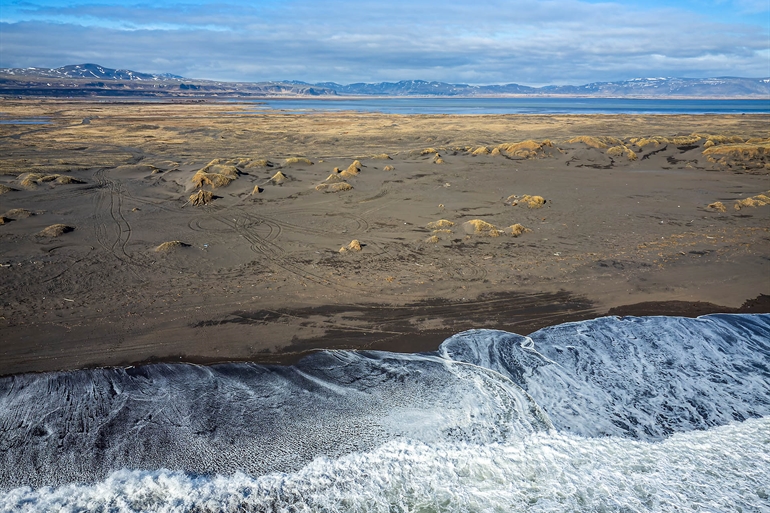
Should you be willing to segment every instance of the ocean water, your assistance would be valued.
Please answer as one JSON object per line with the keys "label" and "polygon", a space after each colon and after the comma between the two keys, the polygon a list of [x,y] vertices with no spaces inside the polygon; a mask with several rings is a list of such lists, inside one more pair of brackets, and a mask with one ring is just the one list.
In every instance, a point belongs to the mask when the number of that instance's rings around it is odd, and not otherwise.
{"label": "ocean water", "polygon": [[[405,97],[375,98],[318,98],[253,100],[255,113],[276,112],[302,114],[312,112],[345,111],[374,112],[392,114],[765,114],[770,113],[770,103],[766,100],[690,99],[583,98],[459,98]],[[245,100],[238,99],[239,104]]]}
{"label": "ocean water", "polygon": [[437,352],[411,355],[382,352],[323,351],[310,356],[290,368],[242,363],[206,367],[180,364],[0,377],[0,511],[255,511],[306,512],[711,511],[770,511],[770,315],[712,315],[693,319],[669,317],[623,318],[610,317],[546,328],[525,337],[501,331],[473,330],[448,338]]}

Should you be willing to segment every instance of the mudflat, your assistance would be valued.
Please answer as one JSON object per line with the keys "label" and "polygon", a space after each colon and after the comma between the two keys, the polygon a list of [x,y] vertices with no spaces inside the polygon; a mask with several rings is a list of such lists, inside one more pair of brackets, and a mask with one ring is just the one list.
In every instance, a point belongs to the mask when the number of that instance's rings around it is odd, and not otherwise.
{"label": "mudflat", "polygon": [[234,103],[193,103],[3,100],[0,119],[0,374],[162,361],[210,362],[236,360],[287,362],[318,347],[418,351],[435,349],[446,336],[468,328],[499,328],[524,334],[554,323],[606,315],[655,314],[688,315],[736,311],[767,312],[770,289],[770,115],[510,115],[460,116],[254,112],[253,105]]}

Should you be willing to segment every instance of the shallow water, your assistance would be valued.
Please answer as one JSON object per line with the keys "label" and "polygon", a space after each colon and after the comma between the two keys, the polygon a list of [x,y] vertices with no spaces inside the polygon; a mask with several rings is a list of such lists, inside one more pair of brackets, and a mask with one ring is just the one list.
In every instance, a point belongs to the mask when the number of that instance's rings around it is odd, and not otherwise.
{"label": "shallow water", "polygon": [[40,125],[51,124],[50,118],[26,118],[24,119],[0,119],[0,125]]}
{"label": "shallow water", "polygon": [[683,509],[761,511],[770,506],[770,315],[715,315],[698,318],[605,318],[550,327],[526,337],[499,331],[475,330],[450,337],[436,353],[409,355],[379,352],[328,351],[313,355],[290,367],[231,364],[206,367],[179,364],[17,376],[0,379],[1,511],[65,510],[142,511],[679,511]]}
{"label": "shallow water", "polygon": [[254,100],[256,114],[274,110],[299,114],[318,111],[346,111],[375,112],[391,114],[744,114],[770,113],[770,104],[765,100],[714,100],[692,99],[637,99],[615,98],[417,98],[413,97],[369,98],[282,99]]}

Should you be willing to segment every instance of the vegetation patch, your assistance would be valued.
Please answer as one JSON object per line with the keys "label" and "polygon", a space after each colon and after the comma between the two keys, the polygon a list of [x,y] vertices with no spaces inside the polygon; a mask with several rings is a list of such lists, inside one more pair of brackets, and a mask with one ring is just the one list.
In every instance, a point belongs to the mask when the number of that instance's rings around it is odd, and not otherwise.
{"label": "vegetation patch", "polygon": [[300,164],[313,165],[313,162],[306,158],[302,157],[290,157],[285,160],[285,165]]}
{"label": "vegetation patch", "polygon": [[721,202],[717,201],[717,202],[710,203],[707,207],[708,208],[715,211],[720,212],[726,212],[726,208],[724,204]]}
{"label": "vegetation patch", "polygon": [[350,251],[354,251],[359,252],[362,250],[362,246],[359,240],[353,240],[346,246],[341,247],[339,251],[340,253],[344,253]]}
{"label": "vegetation patch", "polygon": [[353,187],[349,184],[345,182],[339,182],[335,183],[323,183],[316,186],[315,189],[319,191],[323,191],[329,193],[333,193],[351,190]]}
{"label": "vegetation patch", "polygon": [[213,193],[209,191],[201,190],[193,194],[189,198],[189,203],[193,206],[200,206],[210,204],[213,200]]}
{"label": "vegetation patch", "polygon": [[527,205],[531,209],[541,208],[547,201],[541,196],[533,195],[524,195],[520,197],[516,195],[511,195],[506,199],[506,203],[508,203],[513,206],[516,206],[521,203]]}
{"label": "vegetation patch", "polygon": [[69,175],[53,174],[48,175],[39,173],[24,173],[18,177],[21,186],[28,188],[33,188],[38,185],[54,182],[58,184],[79,184],[86,183]]}
{"label": "vegetation patch", "polygon": [[176,250],[184,248],[190,247],[190,244],[185,243],[181,241],[175,240],[173,241],[168,241],[161,244],[155,248],[155,251],[161,253],[169,253]]}
{"label": "vegetation patch", "polygon": [[515,157],[528,159],[541,158],[546,156],[545,152],[545,148],[553,148],[553,143],[549,140],[545,140],[541,142],[533,140],[525,140],[525,141],[514,143],[506,143],[499,145],[492,150],[491,155],[497,155],[504,154]]}
{"label": "vegetation patch", "polygon": [[271,182],[277,185],[283,184],[289,178],[280,171],[277,171],[270,179]]}
{"label": "vegetation patch", "polygon": [[571,138],[566,142],[570,144],[583,143],[590,147],[598,149],[605,149],[611,146],[621,145],[624,143],[618,138],[606,136],[602,137],[586,136],[578,136]]}
{"label": "vegetation patch", "polygon": [[440,220],[428,223],[426,228],[433,230],[445,228],[449,228],[454,226],[454,222],[444,219],[440,219]]}
{"label": "vegetation patch", "polygon": [[56,224],[49,226],[42,230],[36,235],[43,237],[58,237],[66,233],[74,231],[74,227],[63,224]]}

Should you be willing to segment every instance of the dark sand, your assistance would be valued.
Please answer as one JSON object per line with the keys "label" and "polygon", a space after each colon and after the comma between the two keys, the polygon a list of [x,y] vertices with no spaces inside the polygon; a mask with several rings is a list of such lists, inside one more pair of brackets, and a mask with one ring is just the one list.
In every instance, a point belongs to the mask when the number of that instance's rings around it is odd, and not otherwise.
{"label": "dark sand", "polygon": [[[316,348],[361,348],[412,351],[434,350],[445,337],[468,328],[496,328],[525,333],[553,324],[605,315],[697,315],[716,312],[768,312],[770,287],[770,205],[757,197],[770,189],[770,116],[411,116],[345,113],[302,115],[246,115],[237,104],[185,105],[3,100],[2,118],[50,116],[49,125],[0,125],[0,184],[11,189],[0,195],[0,304],[0,374],[156,361],[208,362],[234,360],[288,362]],[[353,189],[332,193],[315,190],[336,168],[347,169],[356,158],[362,163],[359,174],[340,178]],[[214,192],[211,204],[194,207],[187,200],[197,190],[192,177],[216,158],[220,161],[206,170],[208,182],[201,189]],[[540,209],[511,204],[510,195],[540,195],[547,201]],[[502,232],[468,233],[463,224],[476,218],[492,224]],[[601,149],[570,138],[583,135],[620,138]],[[502,148],[498,156],[475,151],[533,139],[535,143]],[[434,234],[427,224],[443,219],[455,224]],[[516,237],[505,231],[517,223],[530,230]],[[362,251],[338,251],[355,239]],[[270,180],[279,170],[286,177],[280,184]],[[634,138],[662,136],[655,144]],[[720,200],[726,212],[707,206]],[[755,197],[738,211],[735,203]]]}

